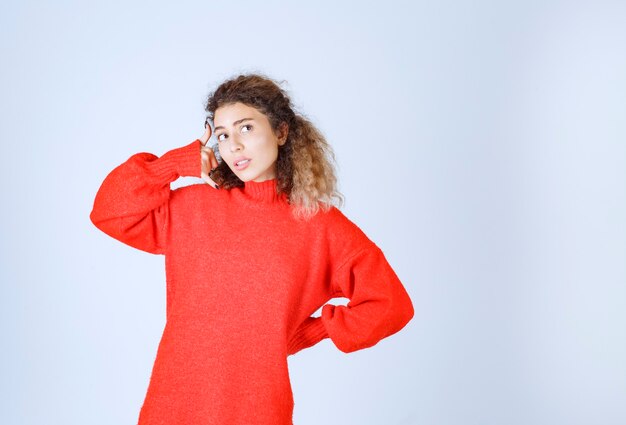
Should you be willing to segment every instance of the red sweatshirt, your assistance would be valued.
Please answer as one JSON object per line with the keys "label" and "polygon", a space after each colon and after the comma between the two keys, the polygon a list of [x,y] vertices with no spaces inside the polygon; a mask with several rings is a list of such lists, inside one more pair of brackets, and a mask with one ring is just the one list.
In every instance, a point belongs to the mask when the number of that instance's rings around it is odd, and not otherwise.
{"label": "red sweatshirt", "polygon": [[[286,357],[329,337],[339,350],[348,353],[369,347],[403,328],[414,314],[411,300],[380,248],[335,207],[319,213],[306,222],[293,219],[286,196],[276,193],[276,179],[259,182],[246,182],[243,188],[217,190],[204,182],[170,190],[170,183],[181,176],[201,177],[200,141],[196,140],[188,145],[170,150],[160,157],[150,153],[137,153],[110,172],[97,192],[90,218],[101,231],[130,246],[151,253],[165,255],[166,287],[166,324],[159,344],[146,395],[139,414],[138,424],[291,425],[294,404]],[[335,297],[349,298],[347,305],[324,304]],[[321,317],[310,316],[322,306]]]}

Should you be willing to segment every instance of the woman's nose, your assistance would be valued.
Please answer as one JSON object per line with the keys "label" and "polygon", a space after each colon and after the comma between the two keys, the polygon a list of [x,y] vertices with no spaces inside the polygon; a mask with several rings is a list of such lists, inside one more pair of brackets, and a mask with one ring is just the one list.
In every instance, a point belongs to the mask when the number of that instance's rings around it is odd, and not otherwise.
{"label": "woman's nose", "polygon": [[240,150],[244,147],[236,136],[231,139],[230,149],[232,153]]}

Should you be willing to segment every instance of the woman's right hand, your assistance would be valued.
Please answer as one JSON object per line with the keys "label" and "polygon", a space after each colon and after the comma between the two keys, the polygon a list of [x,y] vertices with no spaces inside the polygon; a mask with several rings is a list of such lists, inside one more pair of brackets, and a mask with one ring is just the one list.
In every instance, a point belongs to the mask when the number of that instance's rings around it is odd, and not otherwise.
{"label": "woman's right hand", "polygon": [[205,182],[209,184],[216,189],[220,187],[209,177],[209,172],[218,166],[218,162],[213,151],[211,147],[206,146],[211,136],[212,132],[210,124],[206,120],[205,125],[206,130],[202,137],[199,138],[202,144],[201,149],[201,177]]}

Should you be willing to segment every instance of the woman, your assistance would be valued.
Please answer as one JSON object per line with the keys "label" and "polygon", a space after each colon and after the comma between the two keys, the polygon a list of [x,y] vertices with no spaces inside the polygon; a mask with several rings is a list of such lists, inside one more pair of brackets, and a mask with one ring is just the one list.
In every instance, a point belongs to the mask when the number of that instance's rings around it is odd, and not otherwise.
{"label": "woman", "polygon": [[[160,157],[147,153],[137,153],[109,173],[97,193],[90,219],[100,230],[126,244],[149,253],[165,255],[167,288],[166,323],[158,349],[146,395],[139,416],[139,424],[291,424],[294,404],[289,378],[287,357],[328,337],[340,351],[348,353],[369,347],[403,328],[415,313],[410,298],[379,247],[332,204],[343,197],[336,190],[332,151],[323,137],[308,120],[293,111],[289,97],[274,81],[262,75],[239,75],[221,84],[209,97],[205,107],[208,114],[204,135],[187,145],[170,150]],[[170,183],[182,175],[200,177],[206,182],[170,190]],[[350,299],[347,305],[324,304],[336,296]],[[206,145],[214,130],[219,156]],[[322,306],[321,316],[311,316]]]}

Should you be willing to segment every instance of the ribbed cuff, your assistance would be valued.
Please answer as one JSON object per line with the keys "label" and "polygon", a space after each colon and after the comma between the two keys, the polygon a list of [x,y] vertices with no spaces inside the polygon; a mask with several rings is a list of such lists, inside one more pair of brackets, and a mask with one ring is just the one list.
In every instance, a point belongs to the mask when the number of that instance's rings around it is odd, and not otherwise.
{"label": "ribbed cuff", "polygon": [[290,341],[288,349],[288,354],[293,354],[303,349],[314,345],[323,339],[328,338],[329,336],[321,317],[310,317],[305,319],[298,329],[296,333]]}
{"label": "ribbed cuff", "polygon": [[184,176],[201,177],[201,141],[197,139],[187,145],[170,150],[157,159],[148,164],[151,171],[157,176],[166,180],[174,181],[179,176]]}

